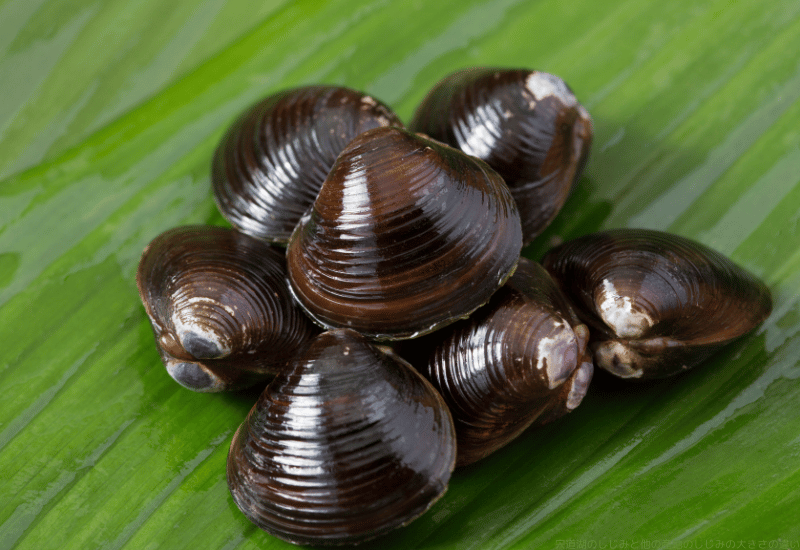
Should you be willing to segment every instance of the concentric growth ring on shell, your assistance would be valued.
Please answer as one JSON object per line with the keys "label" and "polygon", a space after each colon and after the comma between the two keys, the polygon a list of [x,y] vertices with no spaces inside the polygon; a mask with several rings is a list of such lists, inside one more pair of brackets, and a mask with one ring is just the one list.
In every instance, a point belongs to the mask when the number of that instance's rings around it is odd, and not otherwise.
{"label": "concentric growth ring on shell", "polygon": [[349,327],[375,338],[406,338],[426,333],[467,315],[486,302],[514,271],[521,247],[521,230],[516,206],[501,178],[484,163],[440,143],[396,128],[380,128],[360,134],[343,152],[331,170],[310,212],[298,223],[287,250],[289,276],[294,295],[310,316],[325,327]]}

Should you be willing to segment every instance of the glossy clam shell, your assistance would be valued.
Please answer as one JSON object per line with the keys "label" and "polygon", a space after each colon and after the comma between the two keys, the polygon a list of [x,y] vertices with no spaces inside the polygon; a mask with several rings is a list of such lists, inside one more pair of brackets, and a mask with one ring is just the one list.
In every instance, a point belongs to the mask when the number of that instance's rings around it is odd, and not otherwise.
{"label": "glossy clam shell", "polygon": [[771,296],[765,284],[721,254],[701,244],[679,236],[652,230],[634,229],[618,229],[587,235],[563,244],[549,252],[543,260],[544,265],[572,300],[582,317],[592,329],[595,364],[623,378],[659,378],[679,373],[699,363],[722,346],[756,328],[771,312]]}
{"label": "glossy clam shell", "polygon": [[468,319],[454,324],[431,336],[441,335],[441,340],[430,355],[424,374],[442,394],[453,416],[458,440],[457,465],[463,466],[481,459],[510,442],[528,427],[552,421],[577,407],[586,393],[594,371],[588,346],[588,328],[580,323],[556,284],[540,265],[522,257],[516,272],[485,306],[477,311]]}
{"label": "glossy clam shell", "polygon": [[417,109],[408,129],[424,133],[485,161],[505,179],[519,207],[523,230],[523,239],[526,244],[545,229],[562,207],[580,176],[587,161],[593,133],[591,118],[562,79],[552,74],[524,69],[473,68],[454,73],[440,81],[429,93]]}
{"label": "glossy clam shell", "polygon": [[500,177],[485,164],[443,144],[392,127],[368,131],[354,139],[335,163],[310,212],[300,221],[287,248],[288,269],[293,293],[305,310],[320,324],[327,327],[348,327],[378,339],[415,337],[467,315],[486,302],[515,269],[521,246],[521,230],[514,202]]}
{"label": "glossy clam shell", "polygon": [[231,224],[243,232],[271,242],[286,243],[294,227],[307,208],[311,205],[337,156],[355,136],[369,129],[384,126],[404,126],[386,105],[358,91],[338,86],[309,86],[284,91],[270,96],[248,110],[235,122],[221,142],[215,154],[212,169],[212,185],[219,210]]}
{"label": "glossy clam shell", "polygon": [[272,534],[290,542],[315,545],[357,543],[404,525],[425,512],[445,491],[455,462],[455,439],[452,421],[443,401],[426,380],[404,361],[379,349],[353,331],[342,329],[321,334],[293,364],[271,382],[234,436],[228,457],[227,480],[235,503],[252,522]]}
{"label": "glossy clam shell", "polygon": [[285,282],[285,259],[281,250],[236,231],[217,227],[187,226],[166,231],[154,239],[143,252],[137,275],[139,292],[154,331],[160,354],[170,375],[183,386],[196,391],[209,392],[245,387],[272,376],[319,331],[293,302]]}

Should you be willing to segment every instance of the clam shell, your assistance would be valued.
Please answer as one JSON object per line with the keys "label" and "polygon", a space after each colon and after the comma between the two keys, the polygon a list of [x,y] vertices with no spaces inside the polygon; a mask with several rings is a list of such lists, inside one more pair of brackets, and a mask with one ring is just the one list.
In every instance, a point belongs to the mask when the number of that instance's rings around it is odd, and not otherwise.
{"label": "clam shell", "polygon": [[250,520],[269,533],[293,543],[315,545],[357,543],[404,525],[425,512],[445,491],[455,462],[455,438],[451,419],[443,401],[426,380],[402,360],[371,345],[365,338],[351,330],[343,329],[322,333],[292,365],[271,382],[234,436],[228,457],[227,480],[235,503]]}
{"label": "clam shell", "polygon": [[285,259],[281,250],[236,231],[217,227],[187,226],[169,230],[156,237],[143,252],[137,275],[139,292],[154,331],[160,354],[170,375],[183,386],[196,391],[209,392],[240,388],[271,377],[308,341],[319,332],[293,302],[285,282]]}
{"label": "clam shell", "polygon": [[377,339],[411,338],[432,331],[476,310],[501,286],[515,268],[521,247],[521,230],[514,202],[500,177],[484,163],[440,143],[394,128],[382,128],[365,132],[352,141],[337,160],[310,211],[298,224],[287,248],[288,269],[293,293],[308,314],[324,327],[349,327]]}
{"label": "clam shell", "polygon": [[309,86],[284,91],[270,96],[248,110],[234,123],[216,150],[212,168],[212,185],[219,210],[230,223],[243,232],[267,241],[285,244],[298,220],[313,201],[328,172],[338,155],[355,136],[369,129],[384,126],[404,126],[398,117],[383,103],[358,91],[338,86]]}
{"label": "clam shell", "polygon": [[523,229],[523,240],[526,244],[543,231],[562,207],[580,176],[587,161],[593,133],[592,121],[586,109],[581,106],[570,89],[559,77],[545,72],[521,69],[473,68],[454,73],[441,80],[429,93],[417,109],[409,128],[414,131],[424,133],[485,161],[503,177],[518,205]]}
{"label": "clam shell", "polygon": [[679,236],[657,231],[638,229],[616,229],[584,236],[566,243],[550,251],[543,260],[544,265],[572,300],[582,317],[592,329],[595,364],[622,378],[659,378],[679,373],[697,364],[721,347],[755,329],[771,312],[771,296],[765,284],[721,254],[701,244]]}
{"label": "clam shell", "polygon": [[453,416],[458,440],[457,466],[463,466],[479,460],[505,445],[530,426],[552,421],[577,407],[586,393],[593,371],[588,342],[588,328],[579,321],[554,281],[540,265],[522,257],[516,272],[485,306],[477,311],[468,319],[454,324],[431,336],[442,336],[440,341],[431,354],[424,373],[445,399]]}

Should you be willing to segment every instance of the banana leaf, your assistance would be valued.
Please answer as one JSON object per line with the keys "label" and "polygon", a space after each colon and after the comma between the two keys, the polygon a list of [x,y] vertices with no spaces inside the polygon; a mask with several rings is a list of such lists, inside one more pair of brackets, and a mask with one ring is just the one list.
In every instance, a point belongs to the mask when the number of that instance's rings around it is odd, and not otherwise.
{"label": "banana leaf", "polygon": [[595,140],[586,173],[555,223],[523,253],[537,260],[553,243],[606,227],[651,227],[691,237],[724,253],[765,280],[774,294],[774,313],[755,333],[734,343],[694,370],[672,379],[629,385],[598,372],[584,404],[559,422],[528,432],[497,453],[454,474],[447,494],[425,516],[363,548],[515,548],[800,548],[800,11],[797,0],[581,0],[301,1],[185,0],[1,0],[0,5],[0,494],[0,549],[290,548],[256,528],[237,510],[228,493],[224,473],[229,440],[255,400],[256,391],[216,395],[190,393],[171,380],[161,364],[134,282],[137,263],[145,244],[167,228],[190,223],[226,225],[213,204],[209,183],[211,152],[238,112],[270,92],[311,83],[340,84],[365,91],[392,105],[405,121],[438,78],[465,66],[530,67],[558,74],[567,81],[594,118]]}

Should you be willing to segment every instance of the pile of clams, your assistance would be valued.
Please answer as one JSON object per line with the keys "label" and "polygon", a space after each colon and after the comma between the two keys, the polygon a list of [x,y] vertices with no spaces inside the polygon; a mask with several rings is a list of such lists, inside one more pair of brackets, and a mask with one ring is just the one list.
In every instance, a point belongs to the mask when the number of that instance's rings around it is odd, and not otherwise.
{"label": "pile of clams", "polygon": [[596,365],[621,378],[658,378],[680,373],[756,327],[771,313],[770,290],[760,281],[712,249],[684,238],[656,231],[618,229],[584,236],[551,249],[540,264],[520,256],[521,248],[544,230],[566,201],[586,165],[593,134],[591,118],[562,79],[540,71],[481,68],[461,71],[442,79],[421,102],[407,129],[387,105],[361,92],[337,86],[308,86],[275,93],[241,115],[224,137],[213,158],[212,181],[215,203],[234,229],[194,226],[166,230],[144,250],[136,280],[167,372],[182,386],[205,393],[260,385],[266,388],[232,439],[226,474],[235,504],[255,525],[276,536],[297,544],[353,544],[378,536],[420,517],[445,493],[453,468],[472,464],[506,445],[526,429],[557,420],[581,404]]}

